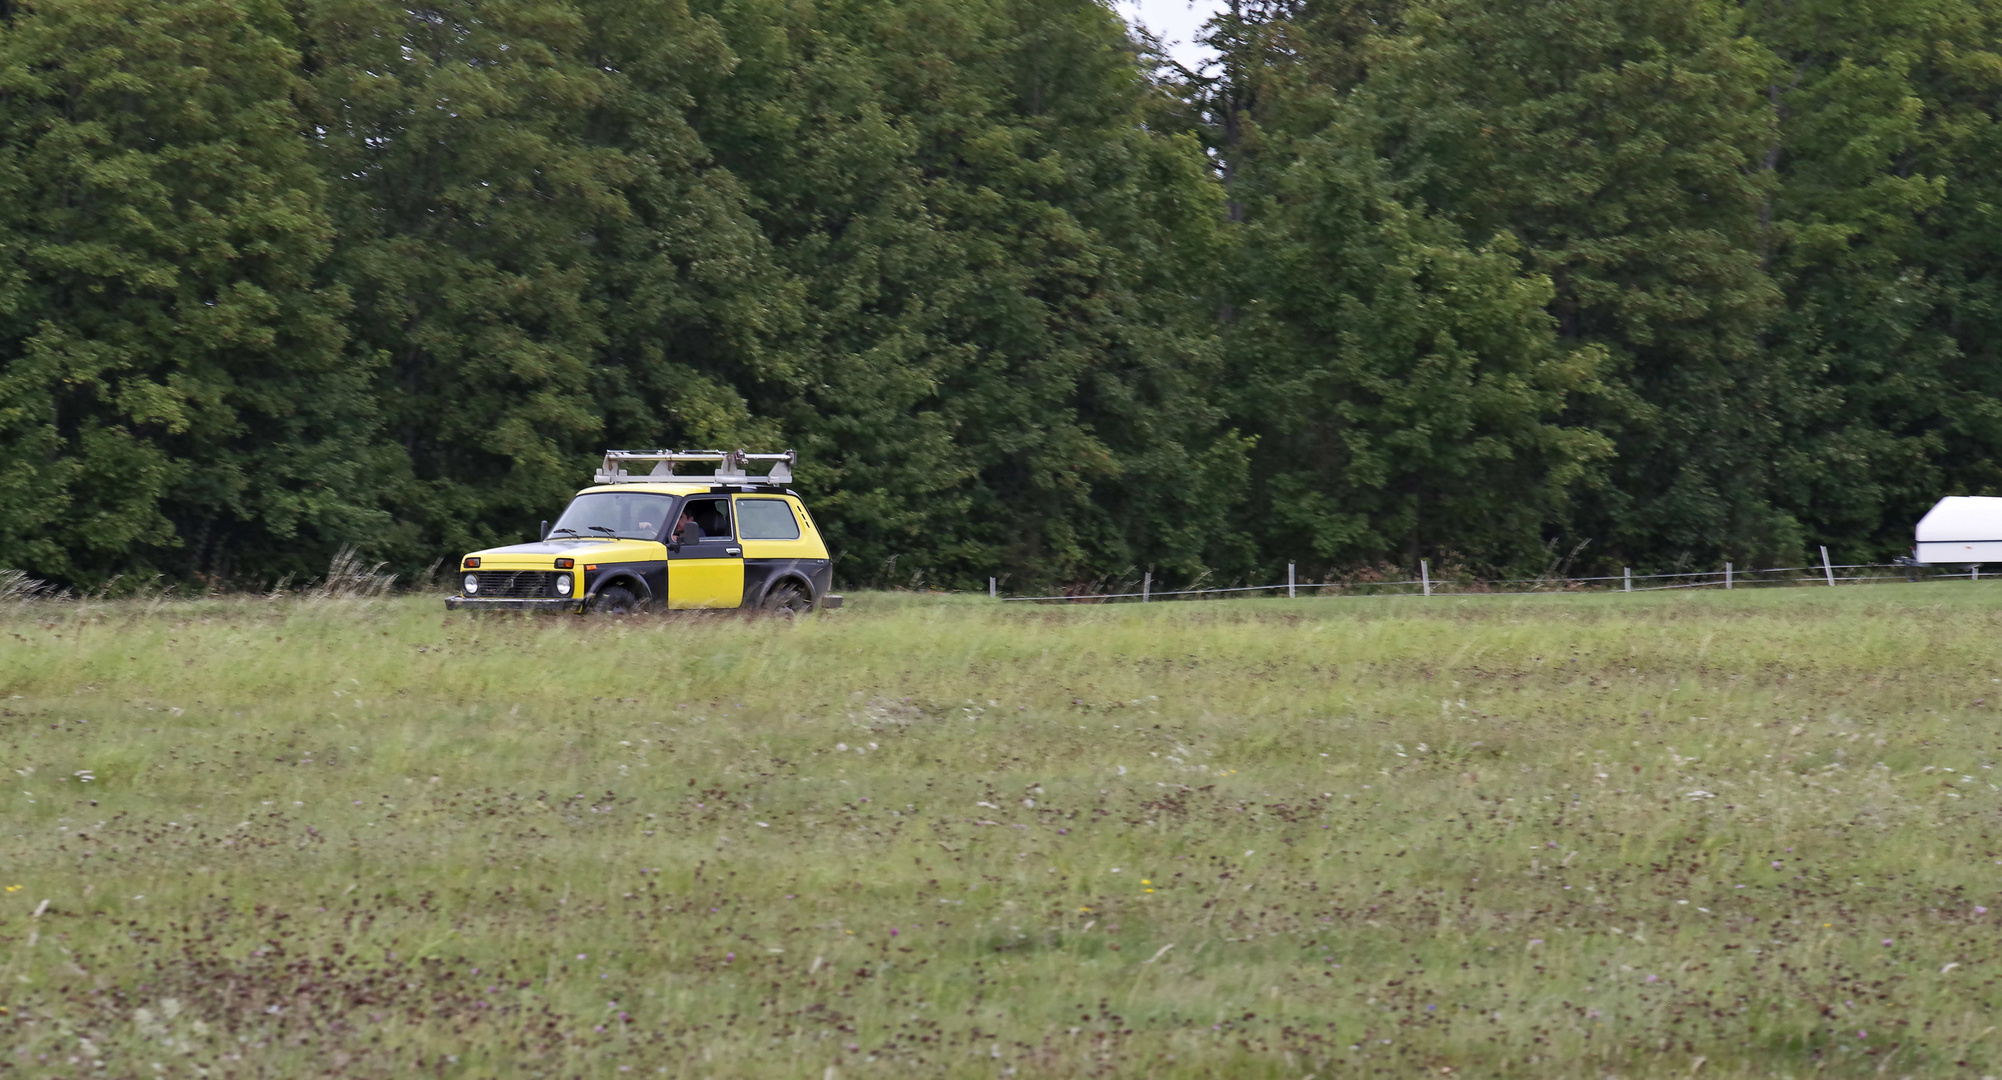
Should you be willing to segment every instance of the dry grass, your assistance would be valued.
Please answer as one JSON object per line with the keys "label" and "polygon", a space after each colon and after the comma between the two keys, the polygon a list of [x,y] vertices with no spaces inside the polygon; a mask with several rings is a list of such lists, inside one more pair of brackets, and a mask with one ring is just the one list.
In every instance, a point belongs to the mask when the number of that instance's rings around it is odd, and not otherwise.
{"label": "dry grass", "polygon": [[734,618],[484,619],[447,616],[434,598],[21,603],[0,607],[0,800],[0,1071],[29,1076],[1330,1076],[1980,1075],[1997,1072],[1995,879],[2001,868],[1996,590],[1964,583],[1702,595],[1483,597],[1045,608],[881,595],[797,624]]}

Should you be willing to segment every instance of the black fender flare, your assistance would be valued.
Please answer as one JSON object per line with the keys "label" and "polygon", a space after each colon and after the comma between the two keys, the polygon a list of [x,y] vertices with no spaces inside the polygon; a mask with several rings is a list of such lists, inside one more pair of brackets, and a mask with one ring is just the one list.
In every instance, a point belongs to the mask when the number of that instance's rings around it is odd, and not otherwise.
{"label": "black fender flare", "polygon": [[624,585],[635,593],[636,599],[645,604],[651,604],[654,599],[652,591],[642,576],[633,571],[620,569],[609,572],[599,579],[592,588],[590,596],[595,597],[610,585]]}
{"label": "black fender flare", "polygon": [[765,602],[779,586],[789,583],[797,584],[805,593],[810,603],[817,603],[817,597],[813,584],[807,576],[797,570],[789,569],[773,576],[758,599],[757,606],[762,607]]}

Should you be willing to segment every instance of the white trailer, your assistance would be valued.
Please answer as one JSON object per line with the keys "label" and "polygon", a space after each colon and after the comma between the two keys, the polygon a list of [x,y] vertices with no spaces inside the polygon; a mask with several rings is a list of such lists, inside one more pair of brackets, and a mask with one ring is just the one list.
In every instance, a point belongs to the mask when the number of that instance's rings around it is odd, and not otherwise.
{"label": "white trailer", "polygon": [[1958,564],[2002,563],[2002,497],[1950,496],[1941,499],[1920,521],[1916,527],[1914,561],[1919,564]]}

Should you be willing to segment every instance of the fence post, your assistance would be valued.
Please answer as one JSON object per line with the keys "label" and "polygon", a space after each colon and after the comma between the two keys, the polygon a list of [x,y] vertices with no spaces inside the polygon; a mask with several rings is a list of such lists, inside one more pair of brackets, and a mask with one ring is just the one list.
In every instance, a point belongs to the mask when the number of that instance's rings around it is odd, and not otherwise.
{"label": "fence post", "polygon": [[1828,585],[1832,587],[1835,583],[1827,547],[1825,545],[1820,547],[1820,551],[1824,567],[1825,577]]}
{"label": "fence post", "polygon": [[1146,603],[1150,601],[1151,587],[1151,571],[1144,573],[1143,578],[1142,602]]}
{"label": "fence post", "polygon": [[994,599],[998,597],[997,578],[990,576],[989,583],[989,595],[990,599]]}
{"label": "fence post", "polygon": [[1724,577],[1726,590],[1730,590],[1734,588],[1733,579],[1733,563],[1726,561],[1724,569]]}
{"label": "fence post", "polygon": [[1623,591],[1630,593],[1632,590],[1632,576],[1630,567],[1623,567]]}
{"label": "fence post", "polygon": [[1296,587],[1295,562],[1288,561],[1288,577],[1287,584],[1288,598],[1292,599],[1296,598]]}
{"label": "fence post", "polygon": [[1429,578],[1429,561],[1421,559],[1421,580],[1423,591],[1423,595],[1428,596],[1432,595],[1430,579]]}

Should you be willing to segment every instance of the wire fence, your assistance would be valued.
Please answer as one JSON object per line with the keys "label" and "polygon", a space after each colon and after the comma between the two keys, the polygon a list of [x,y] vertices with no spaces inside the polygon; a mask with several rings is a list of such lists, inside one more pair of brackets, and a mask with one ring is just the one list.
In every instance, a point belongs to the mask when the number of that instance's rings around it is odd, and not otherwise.
{"label": "wire fence", "polygon": [[1383,595],[1470,595],[1512,593],[1642,592],[1695,589],[1723,589],[1845,585],[1961,579],[1978,581],[1983,577],[1980,564],[1969,565],[1963,573],[1944,566],[1901,563],[1834,564],[1824,547],[1819,565],[1742,569],[1728,562],[1716,570],[1637,574],[1629,568],[1617,575],[1573,576],[1550,575],[1536,578],[1488,579],[1460,575],[1433,577],[1428,560],[1421,560],[1419,576],[1405,581],[1357,577],[1318,582],[1297,581],[1294,564],[1288,563],[1288,581],[1275,584],[1183,589],[1153,589],[1151,573],[1143,575],[1139,591],[1098,592],[1080,591],[1035,596],[1006,596],[999,594],[999,579],[989,578],[989,597],[1005,602],[1075,603],[1133,601],[1137,602],[1238,597],[1260,594],[1290,598]]}

